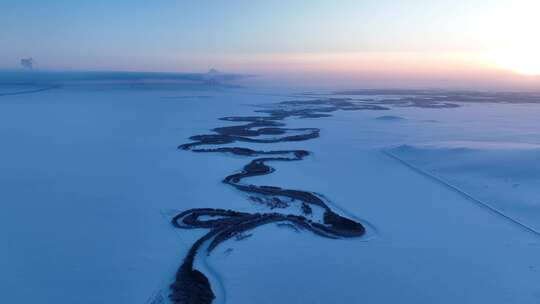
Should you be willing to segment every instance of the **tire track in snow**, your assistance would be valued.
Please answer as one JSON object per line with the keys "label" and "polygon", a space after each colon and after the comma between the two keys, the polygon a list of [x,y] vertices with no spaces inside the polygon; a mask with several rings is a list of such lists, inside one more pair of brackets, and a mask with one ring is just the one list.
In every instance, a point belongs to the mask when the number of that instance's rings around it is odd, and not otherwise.
{"label": "tire track in snow", "polygon": [[383,149],[382,153],[404,165],[410,169],[444,186],[457,193],[468,200],[474,202],[479,206],[504,219],[514,224],[519,226],[525,230],[539,237],[540,237],[540,231],[539,231],[516,219],[506,214],[500,210],[492,206],[488,203],[478,199],[463,190],[424,170],[406,161],[398,156],[387,150]]}

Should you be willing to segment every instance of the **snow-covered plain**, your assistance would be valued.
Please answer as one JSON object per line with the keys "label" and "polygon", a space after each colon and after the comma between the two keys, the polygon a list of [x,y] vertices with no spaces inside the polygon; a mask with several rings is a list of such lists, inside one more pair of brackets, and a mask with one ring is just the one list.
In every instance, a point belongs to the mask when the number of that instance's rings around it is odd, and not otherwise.
{"label": "snow-covered plain", "polygon": [[[268,149],[305,149],[314,153],[302,161],[271,164],[277,171],[270,175],[250,178],[252,182],[323,193],[342,212],[367,224],[368,235],[355,239],[331,240],[277,225],[266,225],[253,230],[253,236],[241,241],[231,240],[219,246],[212,254],[195,265],[208,275],[219,303],[540,303],[540,236],[464,196],[456,188],[536,230],[540,229],[538,157],[540,103],[460,103],[456,108],[435,108],[391,106],[385,111],[339,111],[326,118],[286,119],[287,127],[320,127],[321,137],[307,141],[266,144],[241,143],[234,146]],[[188,248],[204,231],[175,229],[168,223],[173,213],[191,208],[220,208],[254,212],[265,210],[248,201],[238,191],[221,183],[221,179],[245,166],[246,158],[222,154],[198,154],[176,149],[192,135],[205,134],[213,127],[231,125],[218,117],[251,115],[261,105],[288,100],[314,98],[289,89],[274,91],[200,85],[127,87],[85,85],[60,87],[26,94],[5,94],[0,97],[0,204],[0,232],[3,243],[0,253],[2,303],[167,303],[168,287]],[[345,97],[339,94],[324,97]]]}

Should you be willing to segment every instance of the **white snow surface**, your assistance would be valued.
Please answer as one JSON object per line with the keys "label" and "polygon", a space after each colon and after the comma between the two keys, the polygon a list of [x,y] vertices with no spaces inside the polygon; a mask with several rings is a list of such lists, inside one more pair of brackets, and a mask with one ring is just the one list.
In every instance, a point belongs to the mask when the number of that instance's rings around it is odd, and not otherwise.
{"label": "white snow surface", "polygon": [[[271,144],[238,143],[234,145],[269,150],[300,148],[314,153],[300,162],[271,163],[277,172],[249,180],[255,183],[312,191],[326,195],[343,212],[368,224],[369,236],[357,239],[332,240],[274,225],[258,227],[248,239],[221,244],[209,257],[197,261],[196,267],[207,274],[220,303],[248,304],[266,303],[540,303],[540,237],[474,202],[444,183],[460,189],[513,218],[540,230],[539,176],[540,104],[496,104],[484,103],[449,109],[393,108],[387,111],[344,111],[327,118],[286,120],[288,127],[320,127],[322,137],[308,141]],[[188,248],[205,230],[176,230],[167,222],[176,211],[204,207],[254,211],[258,208],[246,200],[244,195],[220,182],[225,176],[242,168],[248,159],[231,155],[195,153],[175,149],[192,135],[209,133],[210,128],[234,124],[217,119],[224,116],[255,115],[253,105],[290,100],[294,90],[270,91],[243,89],[119,89],[82,86],[60,88],[28,94],[0,96],[0,240],[0,286],[3,303],[167,303],[168,287]],[[390,121],[375,119],[384,115],[407,118]],[[388,152],[421,171],[416,170],[382,152]]]}
{"label": "white snow surface", "polygon": [[464,192],[493,208],[540,233],[540,197],[538,196],[540,187],[540,146],[536,144],[505,142],[443,142],[439,143],[412,145],[405,145],[392,149],[391,153],[403,160],[449,183]]}

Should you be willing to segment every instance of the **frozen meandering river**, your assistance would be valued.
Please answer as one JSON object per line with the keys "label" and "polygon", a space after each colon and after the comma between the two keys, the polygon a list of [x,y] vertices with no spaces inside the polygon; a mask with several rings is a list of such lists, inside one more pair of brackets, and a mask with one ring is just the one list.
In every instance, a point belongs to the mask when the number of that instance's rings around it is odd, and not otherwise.
{"label": "frozen meandering river", "polygon": [[[407,144],[416,150],[402,156],[451,183],[467,187],[469,193],[494,204],[531,225],[538,225],[537,180],[534,150],[522,146],[540,144],[537,119],[540,107],[529,99],[507,104],[498,99],[483,103],[459,95],[431,100],[431,107],[410,97],[388,97],[388,92],[344,92],[320,97],[287,90],[278,92],[244,89],[217,89],[197,87],[169,88],[129,88],[73,86],[0,97],[0,164],[1,238],[6,241],[0,254],[2,295],[6,302],[107,303],[165,303],[178,266],[193,243],[208,231],[174,229],[168,220],[182,211],[203,208],[230,210],[244,214],[279,212],[280,208],[271,209],[261,194],[242,196],[236,186],[227,187],[220,181],[247,165],[245,156],[236,155],[261,151],[312,151],[300,162],[272,162],[273,174],[249,177],[249,184],[310,191],[315,195],[323,194],[328,207],[340,216],[364,224],[374,237],[329,239],[276,224],[261,226],[245,234],[248,238],[231,239],[218,245],[209,257],[193,262],[195,267],[221,283],[214,290],[227,303],[477,303],[537,303],[540,299],[540,240],[536,235],[496,216],[439,183],[432,181],[380,152]],[[222,150],[227,153],[186,153],[175,146],[196,134],[207,134],[214,127],[231,127],[242,123],[216,120],[221,117],[252,117],[255,111],[285,101],[311,101],[311,108],[320,106],[316,101],[330,98],[353,98],[355,103],[389,108],[385,111],[334,111],[331,117],[282,118],[288,129],[318,129],[320,136],[306,141],[280,141],[270,144],[251,142],[193,147],[213,149],[238,147],[245,150]],[[478,142],[505,143],[502,150]],[[465,147],[446,144],[453,142],[475,143]],[[299,217],[303,206],[291,206]],[[255,157],[283,157],[261,154]],[[514,171],[503,168],[523,168]]]}

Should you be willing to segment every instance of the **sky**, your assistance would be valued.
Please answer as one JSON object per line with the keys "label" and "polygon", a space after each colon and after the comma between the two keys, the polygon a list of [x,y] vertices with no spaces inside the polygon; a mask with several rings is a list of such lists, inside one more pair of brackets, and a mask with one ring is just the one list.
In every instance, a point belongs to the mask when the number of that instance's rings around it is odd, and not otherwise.
{"label": "sky", "polygon": [[77,0],[0,0],[0,69],[19,68],[20,58],[34,57],[36,68],[59,70],[108,70],[141,71],[197,72],[215,68],[226,71],[251,73],[316,82],[386,82],[399,84],[430,83],[437,85],[473,81],[483,85],[535,86],[539,84],[540,66],[540,17],[540,0],[394,0],[298,0],[294,1],[220,0],[157,0],[151,1],[129,0]]}

